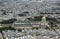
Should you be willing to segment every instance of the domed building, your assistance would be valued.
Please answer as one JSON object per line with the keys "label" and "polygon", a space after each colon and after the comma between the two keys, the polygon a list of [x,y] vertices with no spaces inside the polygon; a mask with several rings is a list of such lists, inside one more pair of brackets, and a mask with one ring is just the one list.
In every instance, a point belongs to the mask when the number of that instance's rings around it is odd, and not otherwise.
{"label": "domed building", "polygon": [[47,20],[46,22],[46,18],[47,17],[43,16],[41,21],[32,21],[26,20],[22,21],[18,20],[17,21],[13,23],[13,27],[22,29],[26,28],[29,29],[33,29],[31,28],[36,27],[47,28],[45,27],[49,26]]}
{"label": "domed building", "polygon": [[43,16],[41,22],[40,21],[40,26],[41,28],[45,28],[49,26],[48,23],[48,21],[46,21],[46,16]]}

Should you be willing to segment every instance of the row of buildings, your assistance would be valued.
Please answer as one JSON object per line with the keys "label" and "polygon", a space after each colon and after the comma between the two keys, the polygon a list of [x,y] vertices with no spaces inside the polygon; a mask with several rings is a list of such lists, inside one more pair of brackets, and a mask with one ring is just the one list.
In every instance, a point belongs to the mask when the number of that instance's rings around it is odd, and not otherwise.
{"label": "row of buildings", "polygon": [[[56,32],[52,30],[50,30],[42,29],[42,28],[38,30],[34,29],[36,30],[33,30],[29,29],[31,30],[25,29],[27,30],[22,30],[22,32],[15,30],[17,31],[11,30],[6,30],[2,31],[3,34],[2,39],[4,35],[4,38],[7,39],[60,39],[60,36],[59,37],[58,34],[60,35],[60,30],[60,29],[55,30],[59,33],[57,33]],[[0,37],[1,37],[1,36],[0,35]]]}

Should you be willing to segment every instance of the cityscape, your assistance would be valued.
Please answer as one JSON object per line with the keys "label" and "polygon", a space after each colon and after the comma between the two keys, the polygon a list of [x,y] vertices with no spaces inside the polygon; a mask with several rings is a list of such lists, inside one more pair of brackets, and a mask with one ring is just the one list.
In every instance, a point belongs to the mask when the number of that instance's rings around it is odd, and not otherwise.
{"label": "cityscape", "polygon": [[0,0],[0,39],[60,39],[60,0]]}

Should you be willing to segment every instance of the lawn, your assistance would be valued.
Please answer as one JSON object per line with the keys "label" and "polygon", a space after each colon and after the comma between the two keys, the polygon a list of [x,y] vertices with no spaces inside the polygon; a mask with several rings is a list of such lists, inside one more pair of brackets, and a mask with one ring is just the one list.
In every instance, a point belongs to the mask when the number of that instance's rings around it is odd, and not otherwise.
{"label": "lawn", "polygon": [[12,26],[12,24],[1,24],[1,26],[6,27]]}

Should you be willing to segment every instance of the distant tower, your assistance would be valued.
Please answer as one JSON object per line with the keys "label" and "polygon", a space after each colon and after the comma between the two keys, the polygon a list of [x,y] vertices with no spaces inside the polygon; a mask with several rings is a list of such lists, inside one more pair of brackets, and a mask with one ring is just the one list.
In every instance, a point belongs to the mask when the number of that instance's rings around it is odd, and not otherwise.
{"label": "distant tower", "polygon": [[46,28],[44,27],[48,26],[48,24],[46,20],[46,16],[44,15],[42,18],[42,20],[40,24],[41,27]]}

